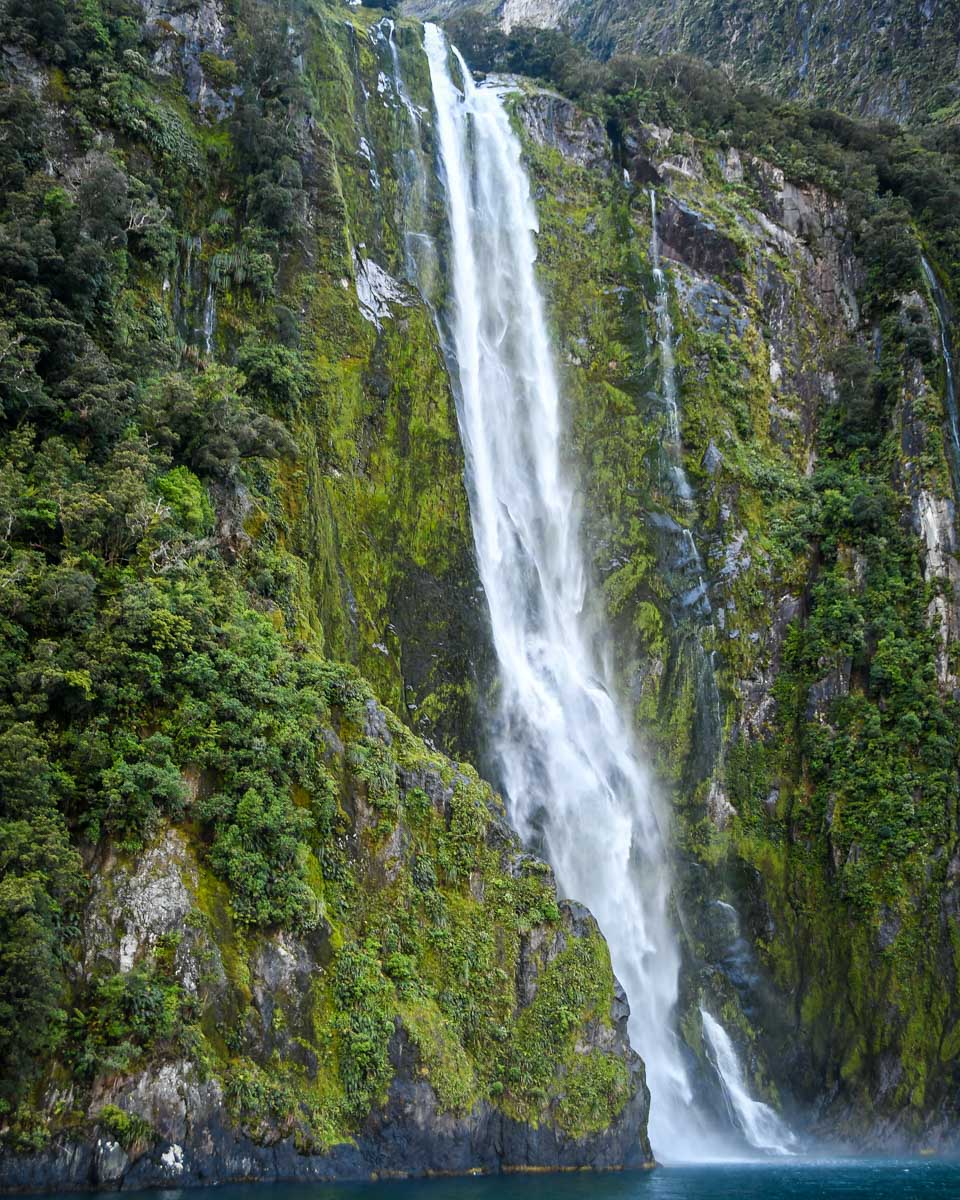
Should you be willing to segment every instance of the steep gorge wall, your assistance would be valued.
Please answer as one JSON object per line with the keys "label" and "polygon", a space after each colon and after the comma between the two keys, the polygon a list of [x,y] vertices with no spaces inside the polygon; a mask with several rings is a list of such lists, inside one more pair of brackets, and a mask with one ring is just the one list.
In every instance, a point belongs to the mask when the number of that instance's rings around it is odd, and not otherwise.
{"label": "steep gorge wall", "polygon": [[[675,795],[680,914],[686,945],[682,1026],[692,1051],[702,1056],[699,1006],[722,1010],[761,1092],[795,1101],[820,1132],[863,1139],[950,1140],[954,1120],[956,997],[956,772],[954,652],[956,536],[937,315],[912,242],[910,282],[881,301],[868,283],[876,269],[864,228],[836,198],[724,143],[710,145],[660,126],[630,124],[616,160],[602,124],[553,94],[533,92],[516,103],[538,185],[541,266],[560,343],[590,545],[615,641],[611,651],[662,779]],[[651,188],[656,187],[659,251],[669,273],[683,450],[692,506],[673,487],[650,254]]]}
{"label": "steep gorge wall", "polygon": [[[3,1122],[20,1152],[10,1183],[52,1184],[413,1170],[430,1156],[449,1169],[643,1160],[644,1087],[624,1040],[625,1006],[588,917],[557,902],[541,866],[519,854],[483,784],[412,738],[410,728],[460,756],[474,755],[489,654],[473,557],[454,407],[430,311],[403,280],[400,172],[410,136],[367,13],[292,5],[285,26],[270,5],[145,7],[136,37],[110,17],[100,46],[58,66],[23,34],[5,38],[6,103],[25,139],[39,110],[41,152],[23,143],[5,222],[4,352],[26,346],[22,371],[1,375],[10,426],[34,423],[35,437],[5,442],[5,652],[12,667],[4,701],[5,820],[65,829],[85,856],[79,884],[49,885],[68,918],[20,895],[18,915],[48,923],[64,946],[40,1070]],[[744,153],[648,124],[629,129],[614,157],[602,122],[535,90],[518,100],[541,222],[540,265],[561,352],[585,525],[625,693],[675,806],[686,957],[683,1031],[707,1078],[697,1007],[709,1002],[735,1033],[758,1091],[793,1099],[827,1131],[920,1143],[950,1131],[957,1053],[954,655],[956,538],[943,428],[938,322],[919,269],[879,304],[859,222],[840,201]],[[114,258],[89,313],[67,313],[84,334],[83,373],[52,364],[41,322],[65,317],[22,288],[51,281],[74,218],[81,245],[114,238]],[[668,274],[691,509],[671,491],[649,248],[651,184]],[[415,104],[430,109],[416,30],[401,24],[396,41]],[[95,223],[110,161],[127,175],[119,230]],[[345,674],[313,675],[320,655],[354,661],[406,729]],[[147,435],[141,458],[102,422],[101,396]],[[198,399],[189,419],[209,431],[168,451],[185,382]],[[87,1057],[55,1068],[69,1006],[82,1014],[69,1034]],[[163,1016],[140,1029],[128,1014],[145,997]],[[257,420],[265,414],[287,427],[298,451]],[[27,227],[48,238],[24,266]],[[394,910],[426,914],[420,928],[394,920]],[[196,1149],[205,1128],[218,1145],[212,1159]],[[363,1023],[338,1019],[360,997]],[[59,848],[42,867],[59,881]],[[4,876],[23,888],[15,855]]]}

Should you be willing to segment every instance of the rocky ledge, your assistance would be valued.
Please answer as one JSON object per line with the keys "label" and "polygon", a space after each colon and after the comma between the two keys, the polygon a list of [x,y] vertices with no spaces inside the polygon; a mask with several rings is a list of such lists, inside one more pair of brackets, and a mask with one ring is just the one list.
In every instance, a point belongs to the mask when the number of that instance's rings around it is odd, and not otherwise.
{"label": "rocky ledge", "polygon": [[448,1173],[639,1167],[652,1163],[646,1129],[649,1100],[642,1062],[628,1044],[628,1004],[595,921],[582,906],[558,899],[550,868],[523,851],[504,819],[501,802],[473,771],[436,755],[360,689],[346,708],[333,704],[318,741],[335,807],[308,838],[319,852],[309,876],[318,908],[299,929],[259,929],[238,919],[232,891],[211,870],[209,854],[190,817],[217,782],[199,772],[183,776],[193,798],[187,820],[166,826],[136,854],[99,850],[86,865],[91,882],[70,982],[75,1036],[38,1084],[31,1112],[2,1129],[6,1145],[0,1161],[0,1192],[204,1185],[247,1180],[339,1180]]}
{"label": "rocky ledge", "polygon": [[24,1192],[198,1186],[247,1181],[341,1181],[422,1176],[579,1169],[614,1170],[652,1166],[645,1130],[648,1101],[641,1060],[625,1049],[635,1087],[630,1101],[608,1131],[580,1138],[565,1135],[554,1123],[536,1125],[512,1120],[488,1101],[480,1102],[466,1117],[444,1113],[429,1082],[424,1079],[420,1055],[399,1022],[389,1047],[394,1074],[386,1104],[371,1114],[356,1138],[320,1154],[302,1153],[292,1136],[267,1145],[256,1141],[230,1120],[221,1089],[213,1080],[202,1081],[191,1063],[170,1064],[136,1081],[127,1097],[150,1114],[160,1138],[152,1145],[123,1146],[105,1129],[83,1140],[59,1139],[37,1154],[6,1155],[0,1163],[0,1188],[7,1192]]}

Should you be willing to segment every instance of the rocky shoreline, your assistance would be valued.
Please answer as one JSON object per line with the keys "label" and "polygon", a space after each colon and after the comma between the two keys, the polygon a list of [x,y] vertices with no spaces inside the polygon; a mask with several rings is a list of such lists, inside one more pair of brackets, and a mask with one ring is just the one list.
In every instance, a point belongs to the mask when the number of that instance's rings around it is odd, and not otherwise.
{"label": "rocky shoreline", "polygon": [[400,1028],[391,1041],[391,1058],[395,1073],[386,1106],[372,1113],[353,1143],[343,1143],[324,1153],[302,1153],[291,1135],[270,1144],[259,1143],[229,1121],[219,1084],[212,1080],[201,1083],[171,1064],[137,1081],[137,1090],[150,1092],[157,1139],[124,1147],[101,1128],[82,1140],[56,1138],[47,1148],[32,1154],[5,1153],[0,1159],[0,1192],[7,1194],[206,1186],[244,1182],[308,1181],[323,1182],[568,1170],[616,1170],[653,1167],[654,1163],[644,1129],[649,1099],[639,1058],[630,1051],[634,1095],[608,1131],[583,1138],[565,1137],[556,1126],[516,1123],[484,1100],[463,1117],[441,1112],[432,1086],[421,1078],[418,1052]]}

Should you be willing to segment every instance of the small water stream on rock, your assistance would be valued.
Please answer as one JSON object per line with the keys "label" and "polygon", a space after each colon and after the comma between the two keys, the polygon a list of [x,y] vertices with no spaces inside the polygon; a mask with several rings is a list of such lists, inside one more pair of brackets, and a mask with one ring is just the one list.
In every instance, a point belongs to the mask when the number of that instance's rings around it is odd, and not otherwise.
{"label": "small water stream on rock", "polygon": [[656,288],[655,311],[658,345],[661,363],[662,393],[667,419],[668,443],[666,447],[670,462],[670,474],[673,493],[681,504],[690,505],[693,501],[692,491],[682,463],[679,407],[677,393],[672,321],[669,308],[669,290],[665,274],[661,266],[657,222],[657,205],[655,188],[649,190],[651,219],[650,259]]}
{"label": "small water stream on rock", "polygon": [[171,298],[171,317],[177,336],[184,345],[200,348],[208,359],[213,356],[216,327],[216,297],[214,284],[202,259],[203,243],[200,235],[187,235],[180,242],[176,267],[170,282]]}
{"label": "small water stream on rock", "polygon": [[404,275],[408,281],[418,286],[427,302],[431,303],[437,289],[438,255],[436,240],[430,228],[431,216],[431,185],[433,170],[430,155],[424,146],[422,114],[410,95],[402,73],[396,37],[396,24],[391,18],[385,17],[371,28],[371,37],[386,70],[392,102],[401,115],[406,130],[398,139],[396,170],[400,188],[401,211],[400,222],[404,256]]}
{"label": "small water stream on rock", "polygon": [[[703,634],[708,633],[708,644],[714,634],[713,615],[703,561],[692,531],[663,511],[648,516],[660,547],[661,568],[672,586],[671,614],[675,625],[674,639],[677,646],[676,674],[693,682],[696,708],[697,749],[691,766],[698,779],[706,777],[716,770],[722,747],[723,723],[714,652],[706,650]],[[657,198],[655,188],[648,189],[651,226],[649,254],[655,287],[654,308],[656,338],[660,369],[659,396],[667,418],[667,440],[664,448],[668,463],[668,494],[675,509],[693,512],[696,498],[683,464],[679,391],[677,383],[673,324],[670,313],[670,289],[667,275],[662,265],[657,222]]]}
{"label": "small water stream on rock", "polygon": [[205,354],[208,358],[212,357],[214,348],[214,337],[216,326],[216,311],[215,290],[212,280],[208,280],[202,311],[201,329]]}
{"label": "small water stream on rock", "polygon": [[[490,615],[501,685],[493,739],[512,818],[523,838],[544,848],[564,893],[588,903],[608,940],[615,969],[631,1000],[630,1039],[644,1057],[652,1099],[649,1134],[658,1157],[675,1160],[723,1154],[726,1139],[712,1135],[697,1108],[675,1022],[680,956],[668,909],[672,884],[661,817],[651,778],[633,750],[633,740],[599,649],[606,639],[590,618],[577,498],[563,467],[563,412],[545,313],[534,270],[536,218],[520,148],[496,87],[477,87],[461,57],[429,23],[425,30],[450,240],[448,323],[477,557]],[[748,1140],[754,1126],[740,1122]]]}
{"label": "small water stream on rock", "polygon": [[705,1008],[700,1008],[703,1028],[715,1067],[722,1081],[724,1095],[733,1121],[739,1125],[750,1144],[756,1148],[777,1154],[788,1154],[796,1139],[771,1106],[752,1098],[743,1078],[743,1073],[732,1042],[725,1029]]}
{"label": "small water stream on rock", "polygon": [[950,304],[930,263],[924,255],[920,261],[937,311],[945,376],[945,404],[950,434],[949,457],[955,497],[960,503],[960,417],[958,413],[957,388],[951,329],[953,315]]}

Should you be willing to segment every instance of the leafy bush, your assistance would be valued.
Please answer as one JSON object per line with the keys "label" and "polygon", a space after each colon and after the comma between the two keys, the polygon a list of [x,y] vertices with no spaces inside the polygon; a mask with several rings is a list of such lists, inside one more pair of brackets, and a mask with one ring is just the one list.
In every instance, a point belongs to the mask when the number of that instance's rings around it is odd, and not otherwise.
{"label": "leafy bush", "polygon": [[319,915],[316,901],[303,877],[303,859],[307,848],[305,842],[310,820],[308,814],[295,808],[288,797],[271,790],[266,796],[250,787],[234,805],[222,794],[215,795],[201,805],[201,815],[214,822],[214,838],[209,857],[214,870],[231,885],[233,910],[239,921],[251,925],[280,925],[303,929],[316,924]]}
{"label": "leafy bush", "polygon": [[153,963],[143,963],[129,971],[112,974],[94,984],[84,1006],[75,1012],[72,1021],[72,1035],[68,1053],[79,1075],[88,1077],[102,1073],[125,1073],[133,1069],[145,1055],[164,1045],[171,1045],[182,1029],[184,1000],[179,985],[166,978]]}
{"label": "leafy bush", "polygon": [[347,1115],[355,1120],[360,1120],[383,1095],[391,1074],[388,1056],[389,1041],[394,1029],[393,1016],[393,989],[383,975],[375,941],[368,940],[365,944],[344,947],[338,955],[334,966],[333,989],[338,1011],[336,1026],[339,1042],[339,1068],[346,1096]]}
{"label": "leafy bush", "polygon": [[97,1124],[118,1142],[122,1148],[128,1152],[138,1147],[156,1141],[158,1135],[149,1122],[137,1114],[128,1112],[114,1105],[103,1105],[96,1116]]}
{"label": "leafy bush", "polygon": [[0,1082],[0,1102],[8,1101],[17,1091],[21,1072],[32,1056],[58,1049],[65,1027],[63,970],[68,940],[74,927],[74,908],[82,892],[83,879],[79,855],[70,842],[65,821],[56,804],[69,789],[69,778],[50,761],[48,747],[31,722],[22,722],[0,731]]}
{"label": "leafy bush", "polygon": [[174,512],[185,529],[191,534],[201,535],[209,531],[214,519],[213,509],[206,490],[196,476],[187,467],[179,466],[155,479],[155,487]]}
{"label": "leafy bush", "polygon": [[221,58],[208,51],[203,51],[199,57],[200,65],[207,78],[211,80],[215,89],[223,93],[227,91],[237,83],[239,76],[237,64],[228,59]]}

